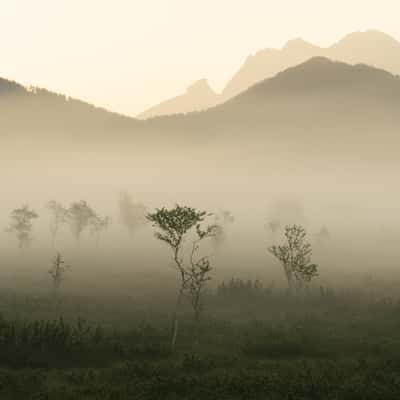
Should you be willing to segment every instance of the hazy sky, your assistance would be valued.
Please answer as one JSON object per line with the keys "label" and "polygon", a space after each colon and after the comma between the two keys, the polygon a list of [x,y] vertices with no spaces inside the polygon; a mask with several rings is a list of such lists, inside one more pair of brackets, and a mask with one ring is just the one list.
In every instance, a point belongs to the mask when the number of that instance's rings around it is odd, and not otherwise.
{"label": "hazy sky", "polygon": [[380,29],[400,40],[400,0],[155,0],[0,0],[0,76],[60,92],[121,112],[133,115],[167,98],[182,93],[188,85],[201,78],[208,78],[213,88],[219,91],[248,55],[266,47],[280,47],[289,39],[301,37],[316,44],[329,45],[353,30]]}

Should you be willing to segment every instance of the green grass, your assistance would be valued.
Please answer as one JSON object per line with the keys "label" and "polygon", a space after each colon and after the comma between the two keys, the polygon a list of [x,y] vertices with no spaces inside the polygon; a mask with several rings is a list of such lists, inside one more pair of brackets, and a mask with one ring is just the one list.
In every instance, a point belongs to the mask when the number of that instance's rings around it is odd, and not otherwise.
{"label": "green grass", "polygon": [[[197,399],[272,399],[383,400],[400,398],[400,305],[395,301],[382,297],[373,299],[360,293],[340,293],[316,291],[301,297],[289,296],[284,292],[265,290],[247,293],[236,297],[235,293],[209,294],[206,303],[206,312],[200,324],[194,322],[189,308],[183,309],[176,351],[172,352],[169,347],[170,325],[165,314],[164,302],[160,301],[160,309],[147,316],[146,322],[137,319],[137,314],[128,319],[130,305],[117,302],[101,307],[102,299],[91,299],[81,304],[82,299],[64,301],[55,309],[45,297],[37,299],[37,315],[31,304],[20,299],[13,300],[21,318],[4,317],[0,321],[0,399],[55,399],[59,400],[130,399]],[[75,301],[81,303],[80,312],[86,314],[97,303],[105,325],[101,326],[74,317]],[[117,308],[125,320],[118,321],[118,330],[109,321],[115,321]],[[61,313],[69,318],[38,319],[42,314],[55,316]]]}

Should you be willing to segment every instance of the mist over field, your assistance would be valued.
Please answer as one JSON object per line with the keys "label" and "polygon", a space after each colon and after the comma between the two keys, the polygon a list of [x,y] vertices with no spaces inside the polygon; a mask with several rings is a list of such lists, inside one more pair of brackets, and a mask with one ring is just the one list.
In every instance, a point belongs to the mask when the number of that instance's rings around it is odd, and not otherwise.
{"label": "mist over field", "polygon": [[[45,272],[55,251],[61,251],[73,266],[65,282],[65,287],[73,289],[75,285],[84,291],[85,284],[95,287],[109,286],[109,291],[129,290],[129,285],[142,287],[147,278],[156,287],[165,285],[165,278],[174,286],[175,271],[168,267],[171,258],[166,247],[155,239],[150,224],[140,228],[131,236],[121,221],[118,202],[121,191],[128,191],[134,200],[143,203],[150,211],[163,207],[173,207],[176,203],[191,206],[214,213],[228,209],[236,219],[228,228],[227,236],[221,248],[216,249],[208,245],[216,270],[211,286],[232,276],[263,279],[264,284],[286,285],[280,266],[266,250],[270,245],[282,242],[284,225],[299,224],[304,226],[313,244],[314,256],[320,267],[320,276],[314,284],[346,285],[350,282],[360,284],[367,275],[391,283],[398,279],[396,238],[399,232],[398,204],[400,199],[395,184],[397,168],[394,164],[378,166],[346,159],[346,164],[314,160],[312,145],[307,146],[300,155],[290,150],[272,153],[268,146],[248,149],[228,143],[225,147],[210,140],[196,149],[187,145],[162,147],[157,145],[114,149],[109,146],[78,146],[73,150],[69,144],[46,150],[34,142],[28,147],[22,145],[19,153],[3,154],[2,159],[8,167],[2,170],[2,208],[0,218],[2,228],[7,228],[11,210],[28,203],[39,215],[33,226],[33,241],[28,249],[18,251],[16,238],[10,233],[1,232],[2,255],[8,259],[3,268],[9,274],[26,268],[42,282],[35,289],[42,290],[49,285]],[[98,214],[112,217],[110,228],[100,236],[98,247],[87,229],[78,247],[68,225],[64,224],[53,249],[49,227],[52,214],[45,208],[49,200],[57,200],[67,207],[74,201],[85,200]],[[266,225],[274,219],[281,222],[278,234],[273,235]],[[325,227],[330,236],[319,242],[318,234]],[[22,267],[20,259],[28,261],[29,266]],[[1,285],[11,285],[5,278]]]}
{"label": "mist over field", "polygon": [[[399,256],[400,220],[399,162],[400,90],[400,42],[379,30],[355,31],[323,46],[297,37],[278,48],[264,48],[246,57],[231,76],[215,91],[204,77],[175,97],[177,71],[191,77],[189,56],[173,73],[164,64],[158,73],[165,79],[165,88],[156,79],[148,91],[133,90],[133,82],[147,83],[151,59],[130,50],[126,42],[126,62],[134,53],[137,64],[126,84],[136,105],[144,107],[137,117],[126,114],[125,96],[117,100],[118,87],[109,92],[110,104],[121,104],[120,113],[56,91],[77,74],[71,63],[76,59],[84,72],[93,61],[77,55],[83,43],[76,43],[77,54],[63,66],[71,75],[53,89],[30,86],[0,73],[0,399],[115,400],[135,399],[190,400],[282,399],[365,400],[398,400],[400,392],[400,279]],[[107,63],[99,63],[92,79],[108,66],[122,82],[131,63],[117,62],[118,47],[110,47],[114,31],[103,42],[93,33],[90,48],[95,55],[102,48],[107,54]],[[94,88],[91,79],[84,81],[88,96],[103,104],[107,86]],[[172,62],[173,45],[158,44],[166,63]],[[56,71],[43,61],[51,83]],[[171,87],[171,96],[160,102],[166,87]],[[153,21],[154,31],[167,34]],[[147,104],[156,90],[153,107]],[[40,52],[43,44],[32,45]]]}

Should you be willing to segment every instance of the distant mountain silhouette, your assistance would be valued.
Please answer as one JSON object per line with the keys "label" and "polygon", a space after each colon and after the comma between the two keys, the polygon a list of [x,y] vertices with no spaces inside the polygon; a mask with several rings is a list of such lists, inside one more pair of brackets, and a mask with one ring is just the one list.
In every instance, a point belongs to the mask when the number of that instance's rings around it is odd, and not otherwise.
{"label": "distant mountain silhouette", "polygon": [[264,152],[266,159],[270,156],[293,157],[328,159],[338,161],[343,157],[353,160],[377,158],[381,160],[397,159],[397,149],[400,144],[398,129],[400,125],[400,78],[388,72],[362,64],[352,65],[340,62],[335,62],[323,57],[316,57],[256,84],[244,92],[223,104],[200,113],[155,118],[144,122],[144,126],[169,138],[174,143],[184,143],[197,146],[202,143],[212,143],[212,148],[221,149],[222,155],[231,149],[252,149],[251,152]]}
{"label": "distant mountain silhouette", "polygon": [[300,39],[289,41],[282,50],[267,49],[259,52],[255,55],[249,57],[241,68],[226,86],[222,94],[223,99],[228,99],[242,92],[252,85],[285,69],[305,61],[313,56],[323,56],[333,60],[342,61],[351,64],[356,64],[361,63],[383,69],[396,74],[400,74],[400,43],[391,37],[381,32],[373,30],[362,32],[356,32],[348,35],[337,43],[327,48],[323,48],[315,46]]}
{"label": "distant mountain silhouette", "polygon": [[138,118],[144,119],[162,115],[169,115],[203,110],[212,107],[218,103],[219,97],[210,87],[207,80],[203,79],[198,81],[189,87],[184,94],[168,100],[157,105],[139,115]]}
{"label": "distant mountain silhouette", "polygon": [[200,107],[194,108],[196,101],[195,97],[191,97],[190,102],[185,103],[185,98],[181,97],[182,108],[178,107],[170,110],[154,108],[151,114],[143,113],[140,117],[145,118],[158,115],[175,114],[203,109],[214,106],[217,102],[222,103],[241,93],[256,83],[273,76],[288,68],[302,63],[315,56],[321,56],[351,64],[365,64],[389,71],[395,74],[400,74],[400,43],[391,37],[381,32],[373,30],[362,32],[356,32],[348,35],[337,43],[327,48],[318,47],[301,39],[290,40],[282,49],[265,49],[258,52],[254,55],[248,57],[243,65],[227,84],[222,93],[217,97],[213,97],[208,106],[203,100]]}
{"label": "distant mountain silhouette", "polygon": [[248,57],[243,65],[230,81],[227,84],[222,93],[221,99],[227,100],[233,97],[247,89],[254,84],[269,77],[271,77],[287,68],[301,63],[311,58],[322,54],[323,49],[306,42],[301,39],[296,39],[288,42],[281,50],[273,49],[269,49],[262,50]]}
{"label": "distant mountain silhouette", "polygon": [[[247,148],[250,154],[261,152],[266,161],[270,157],[292,158],[297,157],[331,159],[338,163],[342,156],[353,160],[377,157],[381,160],[398,159],[397,152],[400,141],[398,130],[400,123],[400,78],[388,72],[361,64],[353,65],[332,61],[323,57],[316,57],[256,84],[244,92],[225,103],[204,111],[172,116],[159,117],[141,121],[111,113],[82,102],[41,90],[30,91],[17,84],[2,80],[0,84],[0,130],[3,134],[0,138],[0,146],[6,136],[16,141],[21,131],[34,139],[39,146],[44,140],[55,139],[55,145],[69,145],[76,149],[76,144],[85,141],[93,150],[100,144],[112,145],[116,148],[134,153],[141,146],[149,144],[149,158],[156,150],[168,155],[167,145],[175,155],[179,148],[213,150],[222,160],[230,149],[236,149],[242,156]],[[62,132],[63,143],[58,139]]]}
{"label": "distant mountain silhouette", "polygon": [[77,139],[83,132],[87,135],[95,134],[97,136],[103,133],[111,134],[116,130],[122,132],[130,132],[139,124],[137,120],[107,111],[79,100],[74,99],[39,88],[27,88],[15,82],[0,78],[0,126],[4,134],[8,132],[22,132],[30,136],[36,133],[47,134],[51,137],[57,138],[60,134],[75,135]]}

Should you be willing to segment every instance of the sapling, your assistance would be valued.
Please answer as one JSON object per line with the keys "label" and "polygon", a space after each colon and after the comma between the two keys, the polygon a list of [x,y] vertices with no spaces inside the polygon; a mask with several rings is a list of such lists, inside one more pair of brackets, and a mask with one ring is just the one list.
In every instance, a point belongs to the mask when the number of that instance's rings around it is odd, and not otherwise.
{"label": "sapling", "polygon": [[[201,229],[201,224],[208,215],[205,211],[200,211],[194,208],[176,205],[173,209],[164,208],[158,209],[153,213],[148,214],[147,218],[157,230],[155,234],[156,238],[167,244],[171,249],[173,256],[174,264],[178,273],[179,281],[179,285],[174,313],[171,346],[174,350],[178,332],[178,315],[183,296],[186,294],[200,296],[211,269],[206,258],[195,261],[194,256],[198,248],[198,241],[208,237],[215,228],[211,225],[204,230]],[[197,241],[192,248],[191,259],[188,263],[184,261],[183,252],[183,242],[194,229],[197,236]],[[200,301],[195,300],[194,303],[200,305]]]}
{"label": "sapling", "polygon": [[56,293],[60,287],[62,281],[66,272],[70,267],[71,266],[66,265],[66,264],[60,252],[57,252],[57,253],[52,262],[52,266],[51,268],[48,272],[52,279],[53,285],[55,292]]}
{"label": "sapling", "polygon": [[318,265],[311,263],[312,249],[311,244],[306,239],[306,232],[304,228],[297,225],[286,226],[284,236],[285,234],[286,243],[282,245],[275,245],[269,248],[269,252],[275,256],[282,264],[289,288],[291,292],[300,290],[314,278],[318,275]]}

